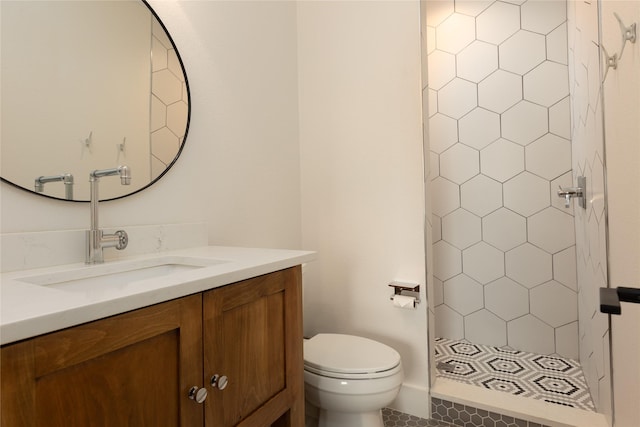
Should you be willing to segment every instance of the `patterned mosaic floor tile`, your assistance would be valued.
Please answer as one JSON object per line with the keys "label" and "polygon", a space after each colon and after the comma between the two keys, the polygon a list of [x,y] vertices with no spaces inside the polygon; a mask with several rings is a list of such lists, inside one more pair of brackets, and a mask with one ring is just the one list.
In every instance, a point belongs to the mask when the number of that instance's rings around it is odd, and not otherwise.
{"label": "patterned mosaic floor tile", "polygon": [[440,338],[436,340],[436,361],[438,365],[438,375],[443,377],[473,385],[557,404],[591,411],[595,410],[581,367],[576,361],[552,356],[548,356],[470,343],[465,341],[457,341]]}

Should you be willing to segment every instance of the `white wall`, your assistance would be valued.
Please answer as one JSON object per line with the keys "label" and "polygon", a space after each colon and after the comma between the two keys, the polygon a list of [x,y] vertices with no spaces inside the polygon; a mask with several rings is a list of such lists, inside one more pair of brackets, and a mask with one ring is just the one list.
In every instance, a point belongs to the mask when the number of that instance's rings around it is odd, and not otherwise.
{"label": "white wall", "polygon": [[[617,70],[610,70],[604,85],[604,97],[608,203],[609,207],[609,233],[610,287],[624,286],[640,288],[640,176],[640,79],[640,43],[626,45]],[[622,316],[612,316],[612,343],[615,427],[632,427],[640,425],[640,333],[638,329],[640,322],[640,306],[622,303]],[[620,29],[612,12],[617,12],[627,26],[640,20],[640,3],[627,1],[601,1],[603,44],[611,55],[620,49]]]}
{"label": "white wall", "polygon": [[[423,224],[424,206],[422,156],[419,15],[417,1],[303,3],[285,2],[190,1],[184,2],[154,0],[150,2],[172,34],[185,65],[192,93],[191,129],[181,157],[165,177],[148,190],[128,198],[101,204],[101,224],[106,227],[149,224],[208,223],[210,244],[303,248],[320,250],[319,258],[305,273],[306,333],[329,331],[357,333],[380,340],[400,350],[404,361],[409,407],[398,408],[426,417],[427,358],[425,301],[414,311],[396,309],[390,304],[388,283],[396,279],[425,283]],[[85,229],[88,225],[88,206],[44,199],[1,184],[1,232],[5,234],[53,230]],[[300,118],[300,146],[298,142],[298,101]]]}
{"label": "white wall", "polygon": [[[207,221],[210,244],[282,247],[300,247],[300,208],[297,131],[297,98],[295,34],[295,4],[291,2],[172,2],[150,1],[172,35],[184,62],[192,93],[191,125],[187,143],[179,160],[166,176],[148,190],[122,200],[104,203],[100,207],[101,225],[105,227],[150,224],[169,224]],[[1,183],[1,233],[81,229],[89,226],[88,204],[74,204],[37,197]]]}
{"label": "white wall", "polygon": [[[424,295],[425,272],[422,159],[419,6],[417,1],[345,2],[299,2],[298,7],[298,38],[301,166],[302,176],[302,242],[304,248],[319,251],[318,260],[308,265],[304,278],[305,333],[332,332],[357,334],[373,338],[392,346],[400,352],[404,363],[406,378],[398,409],[424,416],[428,413],[426,401],[427,373],[426,302],[411,311],[393,308],[389,299],[391,292],[387,284],[396,279],[421,283]],[[412,405],[404,407],[404,396],[417,398]]]}

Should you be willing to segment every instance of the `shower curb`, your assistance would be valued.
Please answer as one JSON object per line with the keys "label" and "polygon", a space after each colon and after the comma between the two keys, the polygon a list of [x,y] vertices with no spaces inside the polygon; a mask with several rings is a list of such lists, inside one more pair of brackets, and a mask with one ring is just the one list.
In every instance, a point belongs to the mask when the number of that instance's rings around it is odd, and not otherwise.
{"label": "shower curb", "polygon": [[444,421],[431,419],[425,419],[389,408],[383,408],[382,411],[383,422],[385,427],[461,427]]}
{"label": "shower curb", "polygon": [[431,410],[431,415],[432,419],[446,422],[462,427],[551,427],[549,426],[521,419],[494,412],[480,409],[472,406],[460,404],[443,399],[432,397]]}

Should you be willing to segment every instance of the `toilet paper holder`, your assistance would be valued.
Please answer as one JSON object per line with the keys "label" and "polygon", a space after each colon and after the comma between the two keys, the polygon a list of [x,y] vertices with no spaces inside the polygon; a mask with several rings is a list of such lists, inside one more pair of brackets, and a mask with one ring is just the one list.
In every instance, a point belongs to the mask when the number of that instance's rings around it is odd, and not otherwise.
{"label": "toilet paper holder", "polygon": [[420,303],[420,286],[419,284],[399,282],[391,282],[387,286],[394,288],[394,293],[390,296],[390,300],[393,300],[395,296],[399,295],[410,296],[415,298],[414,306]]}

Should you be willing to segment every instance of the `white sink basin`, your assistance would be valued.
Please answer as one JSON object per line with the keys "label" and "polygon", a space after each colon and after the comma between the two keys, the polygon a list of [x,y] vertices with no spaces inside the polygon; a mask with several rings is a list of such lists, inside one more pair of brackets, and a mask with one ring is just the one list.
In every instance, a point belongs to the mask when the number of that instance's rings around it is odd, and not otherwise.
{"label": "white sink basin", "polygon": [[172,256],[155,258],[137,261],[130,261],[119,263],[115,262],[93,266],[87,266],[76,269],[40,275],[16,278],[15,280],[35,285],[44,286],[70,292],[93,293],[106,290],[121,289],[132,283],[148,279],[164,277],[223,263],[227,261],[202,258],[180,257]]}

